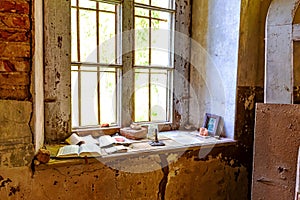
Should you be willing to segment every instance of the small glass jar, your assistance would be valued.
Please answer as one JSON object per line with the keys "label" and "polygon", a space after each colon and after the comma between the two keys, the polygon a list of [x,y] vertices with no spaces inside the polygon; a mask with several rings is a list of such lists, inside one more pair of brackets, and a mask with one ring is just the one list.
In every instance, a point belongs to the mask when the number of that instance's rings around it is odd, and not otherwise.
{"label": "small glass jar", "polygon": [[158,131],[158,125],[156,124],[149,124],[148,127],[147,138],[151,140],[154,140],[155,138],[155,130]]}

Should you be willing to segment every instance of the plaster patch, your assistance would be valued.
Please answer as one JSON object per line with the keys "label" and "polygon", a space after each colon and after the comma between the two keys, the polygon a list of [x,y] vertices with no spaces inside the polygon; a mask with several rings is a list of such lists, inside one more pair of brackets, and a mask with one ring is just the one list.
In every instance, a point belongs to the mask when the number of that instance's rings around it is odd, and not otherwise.
{"label": "plaster patch", "polygon": [[246,99],[244,104],[245,110],[253,110],[254,106],[254,102],[255,94],[253,94]]}

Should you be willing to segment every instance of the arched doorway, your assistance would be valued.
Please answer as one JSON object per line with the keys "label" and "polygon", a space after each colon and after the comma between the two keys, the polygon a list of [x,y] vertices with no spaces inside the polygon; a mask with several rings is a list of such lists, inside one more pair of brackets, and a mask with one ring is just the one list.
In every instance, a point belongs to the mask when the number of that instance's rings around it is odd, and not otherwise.
{"label": "arched doorway", "polygon": [[297,29],[300,30],[297,25],[293,25],[293,21],[295,13],[298,7],[300,0],[274,0],[271,4],[269,10],[266,21],[266,34],[265,57],[265,73],[264,96],[264,103],[276,103],[289,104],[293,103],[293,42],[297,37]]}

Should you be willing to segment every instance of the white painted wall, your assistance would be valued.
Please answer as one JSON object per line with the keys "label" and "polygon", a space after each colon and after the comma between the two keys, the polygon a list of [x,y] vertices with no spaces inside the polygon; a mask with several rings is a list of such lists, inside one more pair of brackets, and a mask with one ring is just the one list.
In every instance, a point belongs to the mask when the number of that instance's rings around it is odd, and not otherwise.
{"label": "white painted wall", "polygon": [[[201,20],[202,23],[193,22],[192,36],[194,40],[192,47],[192,56],[191,61],[195,68],[191,72],[191,79],[193,88],[191,90],[191,99],[190,110],[191,114],[190,123],[200,126],[202,125],[204,113],[207,112],[219,115],[224,119],[225,134],[230,138],[234,138],[235,105],[236,97],[238,54],[239,35],[240,13],[240,0],[198,0],[193,4],[199,8],[193,8],[192,20]],[[198,100],[193,94],[193,90],[197,95]],[[204,15],[207,15],[207,19],[203,20]],[[199,34],[199,30],[203,35]],[[197,109],[197,102],[199,107]]]}

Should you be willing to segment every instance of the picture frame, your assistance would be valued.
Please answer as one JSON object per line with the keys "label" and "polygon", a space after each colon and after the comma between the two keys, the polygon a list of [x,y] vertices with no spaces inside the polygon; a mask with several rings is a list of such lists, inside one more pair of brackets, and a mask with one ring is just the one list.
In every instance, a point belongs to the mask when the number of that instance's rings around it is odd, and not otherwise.
{"label": "picture frame", "polygon": [[209,136],[218,136],[220,135],[219,130],[220,119],[221,117],[217,115],[208,113],[205,113],[205,115],[203,125],[202,127],[206,128],[208,131]]}

